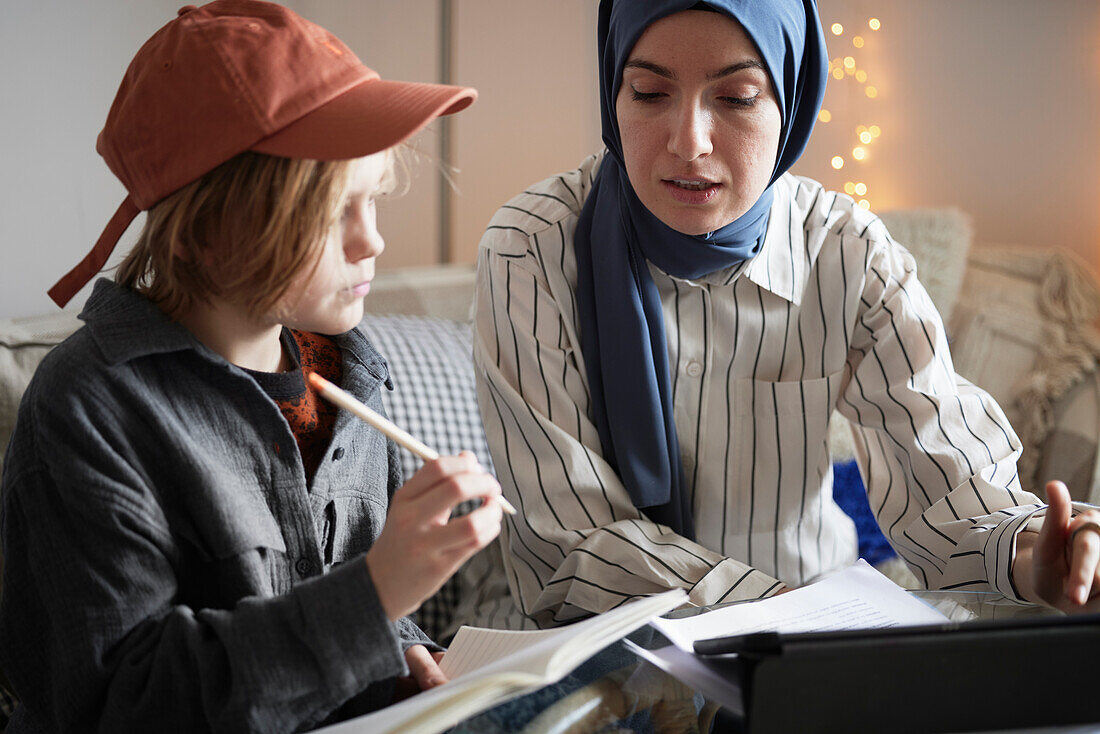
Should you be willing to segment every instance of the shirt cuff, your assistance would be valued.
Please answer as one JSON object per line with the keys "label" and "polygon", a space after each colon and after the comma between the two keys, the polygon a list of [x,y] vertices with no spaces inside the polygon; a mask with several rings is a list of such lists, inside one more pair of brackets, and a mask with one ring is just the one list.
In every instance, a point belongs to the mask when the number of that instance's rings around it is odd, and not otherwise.
{"label": "shirt cuff", "polygon": [[1029,524],[1045,512],[1046,507],[1041,507],[1009,516],[990,531],[986,540],[983,555],[987,577],[995,590],[1007,598],[1022,603],[1031,603],[1020,596],[1012,580],[1011,570],[1016,553],[1016,540],[1018,533],[1028,528]]}
{"label": "shirt cuff", "polygon": [[774,595],[783,586],[779,581],[756,569],[728,558],[718,563],[715,567],[700,579],[689,592],[689,599],[694,605],[701,606],[750,599],[759,599]]}

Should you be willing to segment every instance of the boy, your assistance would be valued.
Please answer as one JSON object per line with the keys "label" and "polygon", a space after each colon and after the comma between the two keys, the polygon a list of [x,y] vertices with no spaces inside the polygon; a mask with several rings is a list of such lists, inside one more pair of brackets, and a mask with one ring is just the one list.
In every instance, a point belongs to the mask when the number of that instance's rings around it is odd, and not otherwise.
{"label": "boy", "polygon": [[0,607],[0,662],[21,702],[7,731],[301,730],[388,704],[400,687],[425,688],[443,681],[428,641],[408,617],[459,565],[499,533],[500,507],[490,500],[468,516],[448,520],[455,503],[498,496],[500,487],[467,455],[431,461],[402,487],[396,447],[373,429],[321,402],[306,388],[305,374],[313,370],[380,410],[379,389],[389,385],[386,363],[355,328],[383,242],[376,229],[374,201],[392,187],[393,147],[441,114],[457,112],[477,97],[472,89],[383,81],[335,37],[273,2],[218,0],[200,8],[186,7],[142,47],[126,73],[96,146],[130,194],[86,259],[50,291],[61,306],[102,267],[116,241],[139,210],[150,210],[141,236],[114,283],[100,279],[82,312],[86,326],[48,355],[25,394],[3,472],[4,595]]}

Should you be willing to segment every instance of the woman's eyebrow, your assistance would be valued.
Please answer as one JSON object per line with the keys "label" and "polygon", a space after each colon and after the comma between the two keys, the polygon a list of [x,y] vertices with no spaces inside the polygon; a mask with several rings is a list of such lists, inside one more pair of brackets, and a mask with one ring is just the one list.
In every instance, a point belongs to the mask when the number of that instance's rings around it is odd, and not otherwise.
{"label": "woman's eyebrow", "polygon": [[718,79],[748,68],[764,70],[764,66],[760,61],[753,59],[749,59],[728,66],[714,72],[708,74],[707,78],[711,80]]}
{"label": "woman's eyebrow", "polygon": [[636,68],[646,70],[663,77],[674,80],[678,77],[673,71],[656,63],[640,59],[633,59],[628,61],[624,65],[624,70],[628,68]]}
{"label": "woman's eyebrow", "polygon": [[[677,80],[677,75],[673,70],[650,61],[642,59],[631,59],[624,64],[624,69],[631,68],[643,69],[662,77],[672,80]],[[753,59],[747,59],[722,68],[716,71],[707,74],[707,79],[713,80],[725,77],[745,69],[757,69],[764,70],[763,62]]]}

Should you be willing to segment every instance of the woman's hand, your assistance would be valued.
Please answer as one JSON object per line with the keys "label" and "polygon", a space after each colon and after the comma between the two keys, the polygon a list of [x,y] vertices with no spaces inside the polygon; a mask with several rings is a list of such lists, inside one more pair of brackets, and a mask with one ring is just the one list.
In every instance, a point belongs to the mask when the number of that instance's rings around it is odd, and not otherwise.
{"label": "woman's hand", "polygon": [[1090,510],[1071,519],[1071,499],[1064,483],[1055,481],[1047,484],[1048,507],[1040,533],[1021,532],[1017,538],[1017,551],[1012,573],[1017,590],[1025,599],[1046,604],[1067,613],[1100,612],[1100,511]]}
{"label": "woman's hand", "polygon": [[[394,494],[383,531],[366,555],[366,562],[379,597],[389,619],[394,621],[413,612],[429,597],[471,556],[490,542],[500,533],[501,505],[493,499],[501,494],[497,480],[485,472],[471,453],[465,452],[457,456],[447,456],[428,462]],[[456,504],[476,498],[485,500],[480,507],[468,514],[451,519],[451,513]]]}
{"label": "woman's hand", "polygon": [[443,658],[444,652],[429,652],[424,645],[413,645],[406,650],[405,655],[410,672],[409,676],[397,678],[392,702],[396,702],[420,692],[443,684],[448,680],[439,667],[439,663]]}

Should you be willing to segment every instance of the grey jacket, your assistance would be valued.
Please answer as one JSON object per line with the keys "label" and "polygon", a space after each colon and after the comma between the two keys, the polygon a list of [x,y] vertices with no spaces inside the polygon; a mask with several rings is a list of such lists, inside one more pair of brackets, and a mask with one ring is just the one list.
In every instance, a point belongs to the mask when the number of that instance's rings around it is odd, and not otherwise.
{"label": "grey jacket", "polygon": [[[347,413],[339,415],[329,450],[309,485],[289,426],[275,404],[246,372],[209,350],[142,296],[102,279],[81,314],[85,326],[47,355],[26,392],[2,471],[3,594],[0,603],[0,664],[22,702],[8,731],[296,731],[389,703],[394,677],[408,674],[402,649],[426,638],[411,621],[388,622],[362,557],[381,531],[390,497],[402,480],[395,445]],[[344,388],[381,411],[379,388],[389,384],[387,365],[357,329],[336,338],[344,359]]]}

